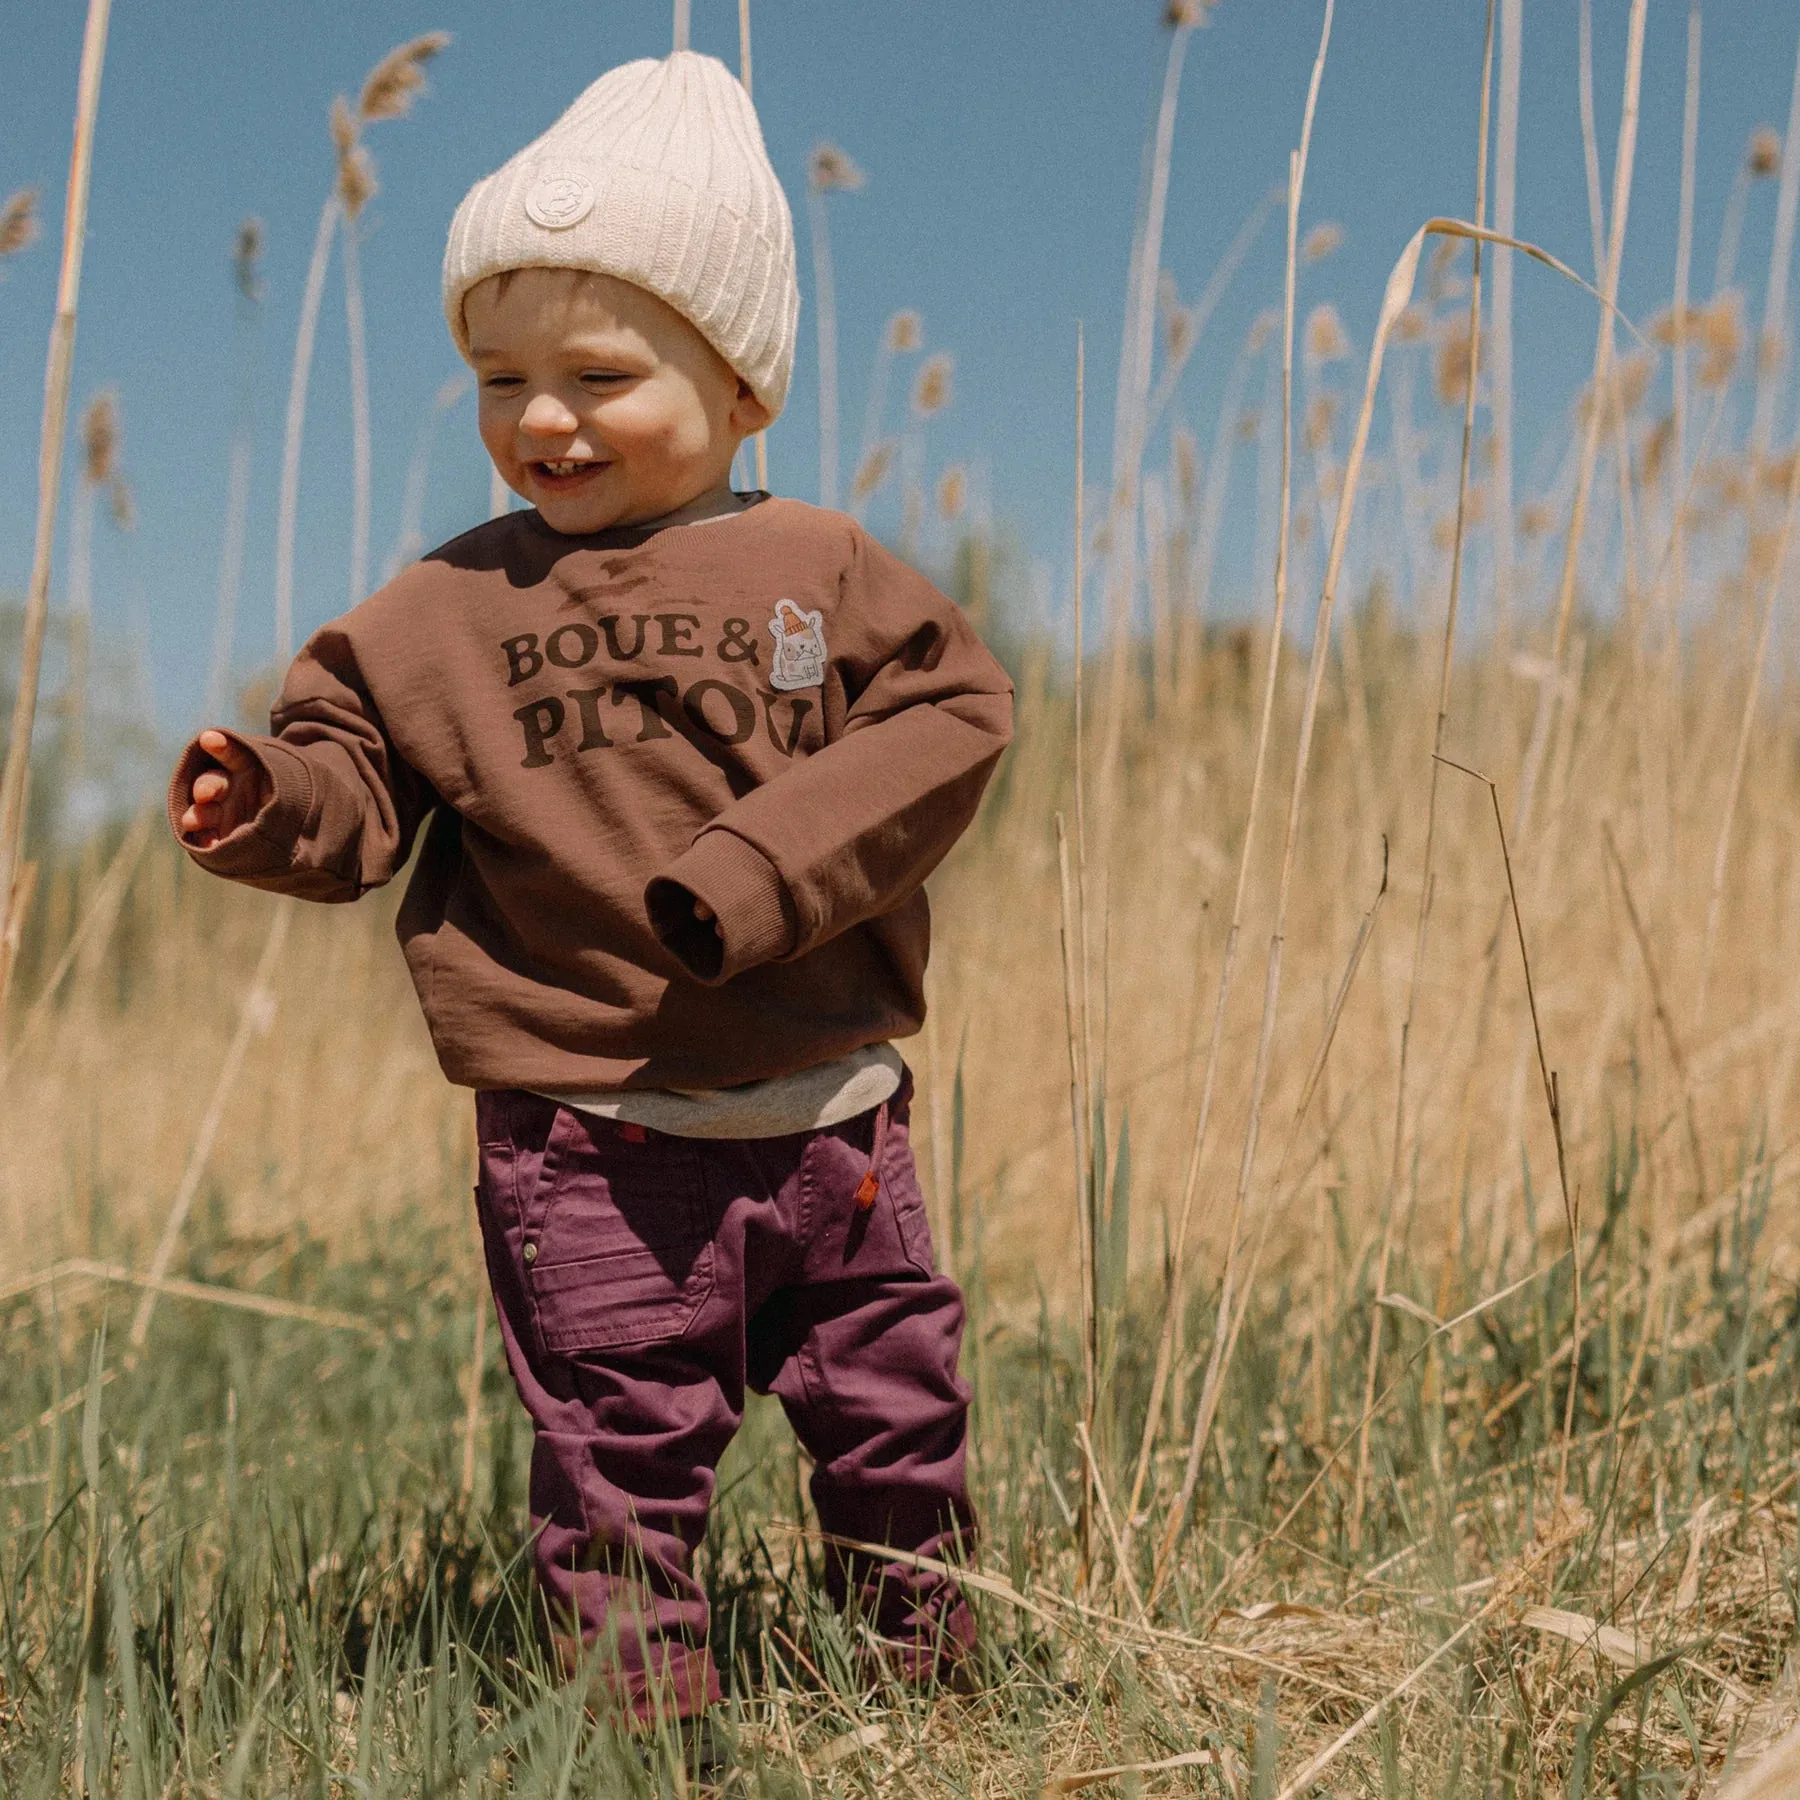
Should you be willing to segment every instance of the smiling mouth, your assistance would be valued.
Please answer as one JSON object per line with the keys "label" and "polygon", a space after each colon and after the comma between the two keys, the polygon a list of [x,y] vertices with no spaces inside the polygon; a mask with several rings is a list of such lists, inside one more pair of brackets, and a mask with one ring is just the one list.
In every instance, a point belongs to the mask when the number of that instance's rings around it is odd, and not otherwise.
{"label": "smiling mouth", "polygon": [[580,459],[536,460],[529,465],[534,477],[549,486],[571,485],[611,465],[604,462]]}

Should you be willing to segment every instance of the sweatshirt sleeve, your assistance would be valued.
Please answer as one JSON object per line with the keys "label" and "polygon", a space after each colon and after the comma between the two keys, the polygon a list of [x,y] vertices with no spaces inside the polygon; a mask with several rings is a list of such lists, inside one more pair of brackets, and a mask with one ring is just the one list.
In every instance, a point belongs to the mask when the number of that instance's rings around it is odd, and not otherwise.
{"label": "sweatshirt sleeve", "polygon": [[[732,803],[700,832],[689,849],[648,885],[645,898],[656,934],[702,983],[718,984],[759,963],[796,958],[862,922],[891,910],[918,889],[967,827],[1012,730],[1012,684],[956,604],[858,529],[831,629],[848,648],[835,653],[827,680],[842,680],[846,703],[841,731],[828,745]],[[718,926],[698,921],[696,899],[712,910]]]}
{"label": "sweatshirt sleeve", "polygon": [[[324,902],[351,901],[389,880],[405,863],[418,825],[438,800],[432,788],[397,754],[358,666],[352,635],[342,620],[318,632],[292,664],[271,715],[272,735],[225,733],[253,754],[268,780],[269,796],[256,814],[205,850],[182,838],[183,846],[197,866],[252,887]],[[217,764],[194,740],[186,747],[171,781],[167,811],[176,834],[196,776]]]}

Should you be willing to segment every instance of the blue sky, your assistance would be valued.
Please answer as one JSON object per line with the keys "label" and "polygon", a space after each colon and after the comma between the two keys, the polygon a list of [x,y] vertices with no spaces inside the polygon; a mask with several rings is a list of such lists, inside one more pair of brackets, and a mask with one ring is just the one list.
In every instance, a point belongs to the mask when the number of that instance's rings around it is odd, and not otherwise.
{"label": "blue sky", "polygon": [[[101,629],[139,619],[151,644],[158,725],[170,734],[192,723],[205,683],[233,407],[231,241],[244,214],[265,220],[267,297],[259,327],[255,491],[240,637],[246,662],[269,654],[278,428],[304,267],[331,167],[324,112],[394,42],[434,27],[454,34],[413,117],[371,133],[383,187],[364,224],[376,465],[374,560],[378,570],[398,532],[405,468],[423,417],[458,364],[437,308],[444,227],[465,188],[546,127],[583,85],[616,62],[668,49],[668,0],[522,8],[457,0],[329,0],[304,6],[260,0],[116,0],[100,121],[74,393],[117,388],[140,524],[128,542],[102,528],[95,561]],[[931,347],[956,356],[955,402],[930,428],[931,465],[961,459],[983,470],[992,505],[1032,553],[1059,567],[1067,551],[1074,322],[1089,332],[1089,467],[1104,472],[1135,195],[1165,48],[1158,0],[1058,0],[1055,4],[758,0],[755,92],[774,163],[798,206],[810,146],[835,140],[867,171],[866,189],[832,201],[847,442],[855,442],[875,342],[892,309],[917,307]],[[1362,353],[1389,264],[1424,216],[1471,210],[1483,14],[1481,0],[1342,0],[1320,102],[1302,223],[1338,222],[1345,248],[1308,274],[1304,301],[1334,299]],[[1315,0],[1224,0],[1192,42],[1177,134],[1164,261],[1187,298],[1197,293],[1258,194],[1281,177],[1297,129],[1321,13]],[[82,10],[72,2],[0,14],[8,102],[0,122],[0,192],[37,184],[50,228],[0,284],[0,591],[22,591],[29,565],[37,429]],[[1712,0],[1705,18],[1697,268],[1705,285],[1726,190],[1751,127],[1786,121],[1798,22],[1779,0]],[[1574,0],[1526,0],[1518,225],[1586,273],[1591,263],[1578,122]],[[348,561],[349,432],[341,289],[333,275],[314,373],[303,487],[297,617],[302,632],[343,609]],[[1650,10],[1639,154],[1621,301],[1640,317],[1667,299],[1673,265],[1686,5],[1660,0]],[[1521,471],[1536,437],[1554,428],[1592,353],[1591,302],[1525,269],[1518,274]],[[1186,376],[1181,402],[1206,437],[1224,369],[1251,317],[1280,294],[1278,232],[1261,239]],[[424,524],[430,542],[483,516],[488,479],[466,400],[443,422]],[[800,259],[807,302],[793,400],[770,438],[774,486],[816,496],[816,395],[804,217]],[[1625,0],[1597,0],[1596,65],[1602,158],[1610,169],[1624,55]],[[693,0],[695,46],[736,60],[736,7],[727,0]],[[1773,183],[1755,189],[1744,239],[1753,301],[1760,301]]]}

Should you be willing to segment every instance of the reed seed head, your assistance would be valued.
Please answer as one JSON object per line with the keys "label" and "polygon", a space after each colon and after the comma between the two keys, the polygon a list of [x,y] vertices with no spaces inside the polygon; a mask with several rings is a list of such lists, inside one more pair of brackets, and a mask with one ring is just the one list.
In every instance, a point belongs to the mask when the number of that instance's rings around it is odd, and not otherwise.
{"label": "reed seed head", "polygon": [[1428,266],[1427,285],[1427,297],[1434,302],[1450,297],[1450,280],[1451,272],[1462,251],[1463,240],[1446,236],[1438,239],[1434,245]]}
{"label": "reed seed head", "polygon": [[1162,18],[1163,26],[1167,29],[1191,29],[1206,22],[1206,7],[1202,0],[1166,0]]}
{"label": "reed seed head", "polygon": [[1342,226],[1334,222],[1325,222],[1314,226],[1307,234],[1300,248],[1301,259],[1308,263],[1317,263],[1327,258],[1343,245],[1345,235]]}
{"label": "reed seed head", "polygon": [[954,520],[961,515],[967,502],[967,477],[965,468],[959,464],[945,468],[938,485],[937,502],[939,513],[945,520]]}
{"label": "reed seed head", "polygon": [[1200,452],[1194,434],[1186,426],[1176,425],[1171,432],[1171,463],[1175,489],[1179,505],[1184,513],[1191,511],[1198,495],[1200,475]]}
{"label": "reed seed head", "polygon": [[0,207],[0,264],[18,254],[35,242],[40,233],[36,189],[24,188],[12,193]]}
{"label": "reed seed head", "polygon": [[1348,336],[1339,313],[1331,303],[1325,301],[1315,306],[1308,315],[1303,332],[1303,352],[1307,361],[1317,367],[1348,357],[1350,348]]}
{"label": "reed seed head", "polygon": [[89,486],[98,487],[110,481],[115,474],[119,432],[117,397],[110,389],[95,395],[83,414],[81,429],[84,477]]}
{"label": "reed seed head", "polygon": [[1422,308],[1413,305],[1405,308],[1397,316],[1391,331],[1391,338],[1398,343],[1415,343],[1421,341],[1428,333],[1428,316]]}
{"label": "reed seed head", "polygon": [[1191,351],[1197,338],[1197,322],[1192,309],[1176,307],[1165,316],[1165,353],[1167,360],[1173,363],[1181,363]]}
{"label": "reed seed head", "polygon": [[1645,433],[1641,455],[1642,467],[1641,478],[1648,485],[1658,481],[1666,468],[1674,442],[1674,418],[1671,412],[1662,416]]}
{"label": "reed seed head", "polygon": [[360,121],[369,122],[405,117],[415,99],[425,88],[424,67],[452,42],[449,33],[434,30],[393,48],[371,69],[363,85],[357,109]]}
{"label": "reed seed head", "polygon": [[1312,400],[1307,411],[1304,434],[1304,440],[1308,451],[1316,455],[1330,445],[1332,429],[1338,409],[1338,397],[1330,394],[1317,394]]}
{"label": "reed seed head", "polygon": [[922,346],[923,330],[922,317],[916,310],[904,309],[891,314],[886,327],[886,347],[890,353],[899,354],[916,352]]}
{"label": "reed seed head", "polygon": [[1536,540],[1546,535],[1554,523],[1554,511],[1549,501],[1538,500],[1525,503],[1520,509],[1518,519],[1520,534],[1528,540]]}
{"label": "reed seed head", "polygon": [[938,352],[928,358],[921,368],[913,389],[912,409],[916,417],[923,419],[930,418],[945,408],[952,398],[953,358],[946,352]]}
{"label": "reed seed head", "polygon": [[1443,328],[1439,337],[1434,368],[1434,385],[1439,402],[1448,407],[1460,407],[1464,404],[1466,391],[1471,371],[1471,345],[1467,321],[1459,320]]}
{"label": "reed seed head", "polygon": [[1780,135],[1773,126],[1766,124],[1757,127],[1752,133],[1746,146],[1745,159],[1745,171],[1752,179],[1768,179],[1778,175],[1782,154],[1782,141]]}
{"label": "reed seed head", "polygon": [[895,454],[894,442],[890,439],[877,443],[865,454],[853,478],[851,489],[853,500],[865,501],[881,488],[892,468]]}
{"label": "reed seed head", "polygon": [[[1620,358],[1611,371],[1608,382],[1613,406],[1621,417],[1628,417],[1637,412],[1646,397],[1653,372],[1653,361],[1647,352]],[[1578,415],[1585,420],[1587,407],[1591,404],[1591,386],[1583,392],[1578,407]]]}
{"label": "reed seed head", "polygon": [[116,529],[127,533],[135,529],[136,519],[135,497],[132,489],[122,476],[115,474],[108,484],[108,504],[110,517]]}
{"label": "reed seed head", "polygon": [[248,215],[240,224],[234,242],[232,258],[234,276],[240,292],[246,300],[255,303],[263,298],[263,286],[260,273],[260,262],[264,245],[264,228],[260,218]]}
{"label": "reed seed head", "polygon": [[359,138],[359,124],[346,99],[340,95],[333,103],[330,120],[332,137],[337,156],[337,193],[348,217],[354,220],[378,191],[378,182],[373,159]]}
{"label": "reed seed head", "polygon": [[1725,385],[1731,378],[1742,350],[1744,332],[1742,294],[1731,289],[1699,313],[1699,336],[1702,352],[1699,379],[1703,386],[1716,388]]}
{"label": "reed seed head", "polygon": [[855,191],[865,187],[866,175],[841,148],[828,142],[821,142],[814,147],[808,161],[808,177],[810,186],[817,192]]}
{"label": "reed seed head", "polygon": [[1245,339],[1245,354],[1252,356],[1260,354],[1280,323],[1281,315],[1279,310],[1273,307],[1264,309],[1253,321]]}
{"label": "reed seed head", "polygon": [[1253,441],[1257,437],[1260,427],[1259,416],[1253,411],[1245,411],[1239,415],[1234,428],[1236,438],[1241,442]]}

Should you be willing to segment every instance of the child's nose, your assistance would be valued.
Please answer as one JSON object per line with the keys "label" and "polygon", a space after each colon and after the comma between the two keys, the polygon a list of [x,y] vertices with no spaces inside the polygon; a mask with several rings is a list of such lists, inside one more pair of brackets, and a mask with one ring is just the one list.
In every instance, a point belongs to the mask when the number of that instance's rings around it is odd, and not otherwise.
{"label": "child's nose", "polygon": [[579,421],[569,407],[553,394],[539,393],[531,399],[520,418],[520,430],[529,435],[539,437],[567,436],[578,428]]}

